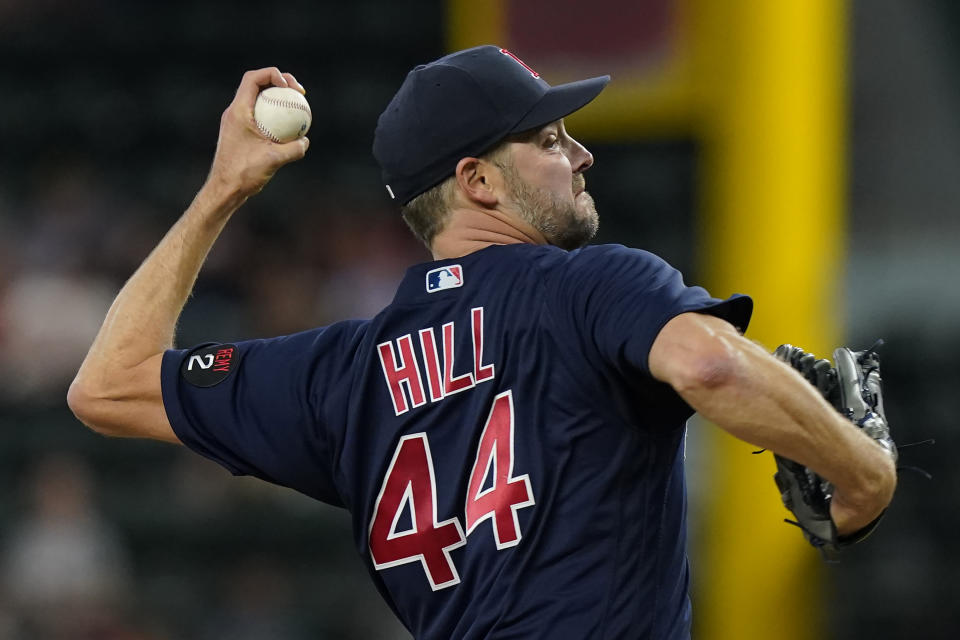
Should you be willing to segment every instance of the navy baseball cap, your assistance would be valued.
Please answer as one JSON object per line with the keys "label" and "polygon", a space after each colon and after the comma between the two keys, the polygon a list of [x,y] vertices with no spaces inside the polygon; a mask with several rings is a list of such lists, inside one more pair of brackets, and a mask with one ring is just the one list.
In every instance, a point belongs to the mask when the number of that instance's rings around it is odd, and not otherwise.
{"label": "navy baseball cap", "polygon": [[611,79],[607,75],[551,87],[532,69],[506,49],[491,45],[484,45],[450,54],[428,64],[415,67],[407,76],[402,85],[379,118],[374,137],[373,153],[381,168],[384,182],[391,197],[403,205],[453,174],[460,159],[477,156],[492,148],[508,135],[537,128],[566,116],[584,106],[597,96]]}

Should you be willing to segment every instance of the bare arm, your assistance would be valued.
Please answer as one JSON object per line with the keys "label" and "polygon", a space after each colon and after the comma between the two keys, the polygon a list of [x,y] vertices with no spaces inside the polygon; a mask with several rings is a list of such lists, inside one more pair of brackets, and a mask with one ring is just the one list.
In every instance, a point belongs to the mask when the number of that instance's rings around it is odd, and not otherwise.
{"label": "bare arm", "polygon": [[164,411],[160,383],[160,366],[163,352],[172,347],[176,323],[208,252],[233,213],[252,195],[260,191],[280,166],[303,157],[309,144],[305,138],[281,145],[266,140],[257,131],[253,119],[253,106],[260,88],[271,85],[302,88],[290,74],[282,74],[274,67],[245,73],[235,98],[222,115],[217,149],[208,178],[190,206],[119,292],[68,393],[68,404],[78,418],[93,429],[108,435],[145,437],[178,442]]}
{"label": "bare arm", "polygon": [[699,413],[739,439],[772,451],[803,464],[833,483],[836,490],[830,512],[841,535],[855,532],[875,519],[890,502],[896,483],[896,472],[892,461],[881,447],[833,409],[812,386],[795,371],[738,333],[733,326],[721,319],[701,314],[687,313],[672,319],[657,336],[649,356],[650,369],[655,378],[670,384]]}

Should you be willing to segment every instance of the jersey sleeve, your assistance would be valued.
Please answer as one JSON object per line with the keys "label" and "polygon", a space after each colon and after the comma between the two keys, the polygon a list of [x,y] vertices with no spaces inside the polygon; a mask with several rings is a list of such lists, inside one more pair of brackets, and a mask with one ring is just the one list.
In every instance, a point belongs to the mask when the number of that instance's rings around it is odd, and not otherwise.
{"label": "jersey sleeve", "polygon": [[334,464],[342,437],[337,411],[326,400],[333,385],[350,384],[349,368],[362,333],[363,323],[347,322],[279,338],[245,341],[234,344],[208,344],[185,350],[169,350],[164,354],[161,373],[163,402],[169,420],[178,438],[190,449],[222,465],[236,475],[250,475],[297,490],[330,504],[344,505],[336,486]]}
{"label": "jersey sleeve", "polygon": [[638,371],[649,374],[648,355],[655,339],[665,324],[674,317],[684,312],[698,312],[722,317],[742,331],[746,330],[752,311],[752,300],[747,296],[737,294],[725,300],[711,297],[703,287],[686,285],[680,272],[652,253],[616,245],[590,246],[570,253],[561,277],[554,282],[557,295],[553,296],[554,303],[570,307],[555,313],[567,317],[573,331],[590,351],[595,349],[604,362],[624,371]]}

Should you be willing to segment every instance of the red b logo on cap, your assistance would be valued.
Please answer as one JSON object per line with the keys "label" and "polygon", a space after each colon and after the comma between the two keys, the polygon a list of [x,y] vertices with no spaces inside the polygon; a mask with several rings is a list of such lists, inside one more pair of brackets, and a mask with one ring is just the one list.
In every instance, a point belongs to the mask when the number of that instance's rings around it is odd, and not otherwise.
{"label": "red b logo on cap", "polygon": [[510,57],[513,59],[526,69],[535,78],[539,78],[539,74],[525,63],[521,59],[511,52],[504,48],[500,48],[499,52]]}

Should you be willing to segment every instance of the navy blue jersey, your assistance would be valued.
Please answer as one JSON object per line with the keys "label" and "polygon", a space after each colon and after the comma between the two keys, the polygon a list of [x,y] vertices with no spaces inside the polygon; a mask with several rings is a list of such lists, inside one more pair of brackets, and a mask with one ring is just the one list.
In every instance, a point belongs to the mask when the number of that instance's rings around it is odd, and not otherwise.
{"label": "navy blue jersey", "polygon": [[745,296],[715,300],[702,288],[684,286],[680,273],[652,254],[619,246],[593,246],[569,252],[545,245],[492,246],[464,257],[411,266],[390,305],[372,320],[349,321],[285,337],[167,352],[162,365],[163,398],[171,424],[185,445],[239,474],[250,474],[350,510],[356,543],[382,595],[416,638],[468,638],[621,638],[688,639],[690,614],[686,552],[683,440],[691,410],[670,387],[651,378],[646,358],[662,325],[679,313],[694,311],[721,316],[745,330],[753,303]]}

